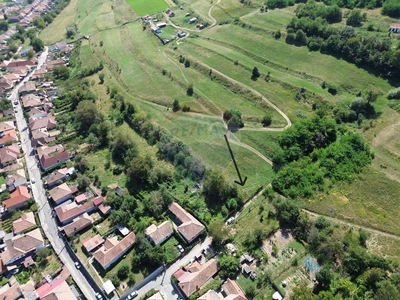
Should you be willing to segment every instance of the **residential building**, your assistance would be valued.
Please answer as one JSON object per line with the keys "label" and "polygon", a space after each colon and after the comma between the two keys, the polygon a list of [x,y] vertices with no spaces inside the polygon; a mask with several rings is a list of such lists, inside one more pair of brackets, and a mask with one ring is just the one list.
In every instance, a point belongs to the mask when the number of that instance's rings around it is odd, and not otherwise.
{"label": "residential building", "polygon": [[63,277],[59,277],[51,282],[52,283],[46,283],[39,287],[36,291],[39,296],[40,300],[77,300],[77,299],[70,288],[68,284]]}
{"label": "residential building", "polygon": [[21,208],[30,198],[30,196],[26,186],[21,185],[17,187],[15,191],[11,193],[10,199],[9,199],[2,201],[2,205],[7,209],[13,208],[16,209]]}
{"label": "residential building", "polygon": [[0,147],[4,147],[4,146],[6,143],[11,141],[12,142],[17,141],[17,134],[15,130],[13,129],[11,130],[6,131],[8,132],[4,132],[4,135],[0,136]]}
{"label": "residential building", "polygon": [[67,184],[68,183],[61,183],[63,184],[57,186],[49,191],[49,194],[50,196],[53,200],[56,206],[66,201],[71,198],[72,194],[73,194],[70,188]]}
{"label": "residential building", "polygon": [[4,289],[4,288],[1,289],[0,294],[0,299],[9,299],[13,300],[20,299],[22,295],[21,292],[20,287],[18,283],[13,284],[15,285],[9,286],[7,283],[8,288]]}
{"label": "residential building", "polygon": [[86,213],[85,213],[74,219],[71,223],[63,227],[62,230],[66,236],[69,236],[74,235],[85,229],[89,227],[93,224],[94,221],[92,217],[91,217]]}
{"label": "residential building", "polygon": [[68,160],[69,160],[69,156],[68,152],[64,149],[62,145],[55,145],[57,146],[50,147],[46,146],[38,147],[37,150],[42,169],[47,170],[52,168]]}
{"label": "residential building", "polygon": [[179,277],[178,280],[179,281],[178,286],[184,295],[188,298],[197,291],[209,280],[217,273],[219,269],[217,260],[213,258],[208,261],[203,265],[200,265],[200,269],[197,269],[192,272],[186,272]]}
{"label": "residential building", "polygon": [[225,297],[223,298],[226,300],[247,300],[247,299],[244,292],[235,280],[228,279],[223,283],[222,288],[222,292]]}
{"label": "residential building", "polygon": [[9,145],[11,146],[7,146],[0,148],[0,162],[3,167],[9,164],[14,163],[15,163],[20,156],[20,150],[19,146],[15,145]]}
{"label": "residential building", "polygon": [[43,118],[47,116],[47,112],[43,110],[36,107],[32,107],[34,108],[31,108],[29,112],[28,111],[29,120],[34,119]]}
{"label": "residential building", "polygon": [[106,270],[115,263],[126,253],[133,247],[136,237],[134,232],[130,232],[129,234],[120,241],[118,241],[117,237],[108,238],[100,249],[96,251],[93,255],[94,258],[104,270]]}
{"label": "residential building", "polygon": [[103,197],[96,197],[96,198],[82,205],[78,205],[74,202],[58,207],[55,211],[57,216],[59,220],[62,225],[65,225],[69,223],[74,219],[85,213],[90,213],[94,211],[99,205],[101,205],[104,199]]}
{"label": "residential building", "polygon": [[60,133],[58,130],[50,132],[45,128],[40,128],[31,132],[32,135],[31,140],[31,144],[33,148],[35,148],[45,146],[49,143],[55,141],[57,137]]}
{"label": "residential building", "polygon": [[94,251],[104,244],[105,240],[98,234],[97,235],[93,237],[89,237],[82,241],[82,245],[83,247],[86,251],[86,253],[90,253],[93,251]]}
{"label": "residential building", "polygon": [[161,224],[157,226],[153,224],[151,225],[146,229],[145,234],[150,241],[155,245],[158,245],[162,243],[167,240],[170,236],[172,236],[174,232],[171,223],[168,221],[166,221]]}
{"label": "residential building", "polygon": [[52,188],[54,186],[60,181],[64,181],[69,176],[68,169],[69,168],[63,168],[52,172],[47,176],[43,179],[45,179],[44,183],[48,188]]}
{"label": "residential building", "polygon": [[11,191],[13,191],[19,186],[27,184],[27,181],[25,171],[24,169],[19,169],[17,170],[11,174],[8,174],[6,178],[6,184],[7,188]]}
{"label": "residential building", "polygon": [[17,235],[10,239],[5,242],[7,250],[1,253],[1,258],[6,266],[11,265],[21,259],[27,256],[35,253],[40,248],[44,247],[44,241],[39,228],[24,234]]}
{"label": "residential building", "polygon": [[205,229],[205,226],[201,223],[189,213],[181,207],[178,203],[174,202],[169,207],[172,217],[174,221],[178,227],[178,231],[185,239],[190,244],[195,238],[199,236],[201,232]]}
{"label": "residential building", "polygon": [[[21,96],[24,95],[36,92],[36,88],[35,84],[31,82],[27,82],[19,89],[19,93]],[[10,62],[9,66],[11,64]]]}
{"label": "residential building", "polygon": [[33,212],[29,212],[25,214],[24,214],[18,219],[12,222],[13,230],[13,232],[15,235],[23,233],[24,231],[33,227],[36,226],[35,218]]}
{"label": "residential building", "polygon": [[50,114],[45,117],[33,120],[32,119],[29,123],[29,126],[31,130],[32,131],[43,128],[45,128],[48,130],[50,130],[56,128],[56,124],[57,124],[55,117]]}
{"label": "residential building", "polygon": [[28,94],[21,96],[21,98],[22,104],[25,110],[33,107],[39,107],[43,105],[43,104],[39,96],[32,94]]}
{"label": "residential building", "polygon": [[396,33],[400,33],[400,23],[392,23],[389,27],[389,31]]}

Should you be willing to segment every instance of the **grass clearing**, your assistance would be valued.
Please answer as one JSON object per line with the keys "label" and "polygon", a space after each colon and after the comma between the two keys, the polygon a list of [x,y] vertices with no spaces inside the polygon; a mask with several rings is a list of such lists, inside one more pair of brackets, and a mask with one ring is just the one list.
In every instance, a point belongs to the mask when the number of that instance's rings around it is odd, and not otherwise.
{"label": "grass clearing", "polygon": [[163,0],[127,0],[127,2],[132,8],[139,16],[143,16],[147,14],[151,15],[155,13],[160,12],[164,10],[168,7],[168,4]]}

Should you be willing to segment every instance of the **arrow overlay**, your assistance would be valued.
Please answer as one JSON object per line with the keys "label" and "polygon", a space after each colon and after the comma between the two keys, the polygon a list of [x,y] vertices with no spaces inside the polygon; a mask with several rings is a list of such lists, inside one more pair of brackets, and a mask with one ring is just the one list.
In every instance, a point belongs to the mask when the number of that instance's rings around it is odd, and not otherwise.
{"label": "arrow overlay", "polygon": [[240,181],[235,181],[237,180],[233,181],[239,185],[244,186],[245,182],[246,184],[247,177],[243,178],[245,179],[243,181],[242,178],[236,162],[232,151],[227,137],[225,134],[224,137],[226,141],[230,154],[236,170]]}

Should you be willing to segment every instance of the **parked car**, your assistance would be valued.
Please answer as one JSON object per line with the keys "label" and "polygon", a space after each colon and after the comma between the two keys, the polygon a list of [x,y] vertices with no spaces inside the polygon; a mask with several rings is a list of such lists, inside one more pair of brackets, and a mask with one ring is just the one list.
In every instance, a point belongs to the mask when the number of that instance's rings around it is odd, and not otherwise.
{"label": "parked car", "polygon": [[136,296],[137,298],[138,292],[139,291],[135,290],[129,294],[127,298],[129,300],[134,299]]}
{"label": "parked car", "polygon": [[101,300],[103,299],[102,295],[100,293],[96,292],[95,297],[96,295],[96,299]]}
{"label": "parked car", "polygon": [[183,253],[184,252],[184,248],[180,245],[178,245],[177,248],[180,253]]}
{"label": "parked car", "polygon": [[226,221],[226,225],[230,225],[235,219],[235,217],[231,216],[233,217],[231,217]]}
{"label": "parked car", "polygon": [[76,268],[79,269],[81,268],[81,266],[79,262],[76,262],[74,263]]}
{"label": "parked car", "polygon": [[31,180],[32,185],[33,184],[35,184],[35,179],[33,177]]}

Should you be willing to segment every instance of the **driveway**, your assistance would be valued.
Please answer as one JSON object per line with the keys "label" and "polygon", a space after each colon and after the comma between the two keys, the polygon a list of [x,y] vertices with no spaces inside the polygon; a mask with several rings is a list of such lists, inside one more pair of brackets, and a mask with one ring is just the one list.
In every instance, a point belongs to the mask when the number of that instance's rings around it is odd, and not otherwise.
{"label": "driveway", "polygon": [[[90,300],[95,299],[95,293],[93,289],[81,272],[75,268],[74,262],[66,250],[63,241],[59,236],[57,220],[52,215],[52,209],[48,202],[41,178],[41,174],[36,157],[31,155],[33,148],[32,148],[29,136],[29,129],[23,129],[28,126],[26,121],[23,116],[23,110],[19,101],[15,108],[19,111],[15,115],[20,136],[21,146],[24,151],[27,171],[31,180],[34,179],[36,183],[32,184],[31,183],[33,196],[39,207],[38,212],[42,228],[56,253],[60,259],[68,268],[74,280],[86,298]],[[9,98],[13,102],[19,99],[18,94],[19,88],[28,81],[28,76],[13,89]],[[40,68],[46,60],[48,53],[47,47],[39,58],[37,68]]]}

